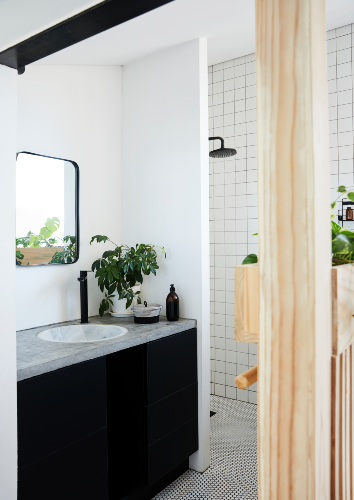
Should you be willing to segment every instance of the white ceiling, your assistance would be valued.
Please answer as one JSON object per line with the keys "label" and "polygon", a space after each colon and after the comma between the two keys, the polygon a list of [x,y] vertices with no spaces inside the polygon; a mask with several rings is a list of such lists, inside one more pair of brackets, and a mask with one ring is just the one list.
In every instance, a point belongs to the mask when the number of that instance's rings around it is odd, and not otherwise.
{"label": "white ceiling", "polygon": [[[208,37],[208,63],[212,64],[255,52],[255,0],[176,0],[171,3],[54,54],[37,62],[36,64],[70,64],[93,65],[122,65],[160,50],[201,37]],[[11,33],[20,17],[20,26],[30,28],[31,22],[37,25],[44,22],[41,9],[32,10],[26,21],[26,9],[22,10],[23,15],[19,17],[15,7],[38,4],[59,5],[62,9],[56,13],[62,15],[68,6],[81,10],[99,2],[94,0],[16,0],[0,0],[0,47],[4,45],[5,34]],[[327,30],[354,22],[354,0],[327,0],[326,6],[327,14]],[[4,10],[4,4],[9,6]]]}
{"label": "white ceiling", "polygon": [[0,52],[40,32],[101,2],[103,0],[4,0],[0,0]]}

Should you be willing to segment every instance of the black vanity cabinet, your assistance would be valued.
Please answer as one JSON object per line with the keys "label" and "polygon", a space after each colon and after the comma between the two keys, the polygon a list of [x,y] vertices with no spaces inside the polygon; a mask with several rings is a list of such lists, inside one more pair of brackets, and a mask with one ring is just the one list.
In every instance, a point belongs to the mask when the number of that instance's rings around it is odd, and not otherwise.
{"label": "black vanity cabinet", "polygon": [[197,348],[196,328],[152,342],[134,347],[29,379],[18,383],[18,500],[85,500],[139,500],[151,498],[188,468],[188,457],[198,449],[198,413]]}
{"label": "black vanity cabinet", "polygon": [[[18,389],[18,500],[59,500],[63,499],[78,500],[108,499],[108,464],[107,431],[106,357],[101,357],[19,382]],[[99,497],[92,494],[95,489],[101,490]],[[85,486],[91,483],[87,493]]]}

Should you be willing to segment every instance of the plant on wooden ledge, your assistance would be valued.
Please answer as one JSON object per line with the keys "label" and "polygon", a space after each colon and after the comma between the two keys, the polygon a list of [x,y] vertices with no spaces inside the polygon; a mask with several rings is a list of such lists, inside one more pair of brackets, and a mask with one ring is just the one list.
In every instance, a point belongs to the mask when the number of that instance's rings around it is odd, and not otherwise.
{"label": "plant on wooden ledge", "polygon": [[113,242],[106,236],[96,235],[91,238],[90,245],[95,241],[98,243],[108,241],[117,247],[113,250],[108,250],[103,253],[101,258],[93,262],[92,267],[92,271],[96,271],[95,275],[98,279],[98,285],[102,293],[106,290],[105,295],[101,302],[99,309],[100,317],[109,309],[110,304],[113,305],[112,300],[115,290],[118,294],[119,299],[127,299],[126,308],[130,307],[135,297],[137,298],[137,302],[141,304],[140,291],[134,292],[131,288],[138,283],[143,284],[143,275],[156,274],[156,270],[160,268],[157,263],[157,253],[155,248],[160,248],[166,259],[166,253],[163,247],[159,247],[148,244],[136,244],[136,248],[123,245],[118,245]]}
{"label": "plant on wooden ledge", "polygon": [[[347,227],[343,228],[332,220],[331,220],[332,238],[332,265],[334,266],[351,263],[354,264],[354,231]],[[331,209],[334,209],[338,200],[346,195],[348,199],[354,203],[354,192],[350,191],[349,192],[345,186],[338,186],[337,192],[341,194],[331,203]],[[243,260],[242,265],[258,263],[258,258],[256,254],[250,254]],[[336,213],[332,212],[331,219],[336,217]]]}

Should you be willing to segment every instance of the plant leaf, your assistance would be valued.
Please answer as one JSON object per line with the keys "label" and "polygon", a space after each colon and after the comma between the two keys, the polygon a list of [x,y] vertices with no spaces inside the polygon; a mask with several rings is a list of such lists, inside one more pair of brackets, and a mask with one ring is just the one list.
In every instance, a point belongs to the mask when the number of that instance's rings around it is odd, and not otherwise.
{"label": "plant leaf", "polygon": [[246,256],[242,263],[242,265],[258,263],[258,259],[257,255],[253,254],[248,254],[250,255]]}

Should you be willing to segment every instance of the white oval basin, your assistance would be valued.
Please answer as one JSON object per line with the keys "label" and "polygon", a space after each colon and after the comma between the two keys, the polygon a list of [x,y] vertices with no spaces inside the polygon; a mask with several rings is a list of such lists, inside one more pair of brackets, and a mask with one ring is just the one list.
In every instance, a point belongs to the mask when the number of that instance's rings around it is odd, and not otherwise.
{"label": "white oval basin", "polygon": [[97,342],[111,339],[125,335],[128,331],[127,329],[119,326],[111,325],[106,325],[86,324],[84,325],[73,325],[53,328],[43,331],[38,334],[38,338],[48,341],[66,343],[78,343]]}

